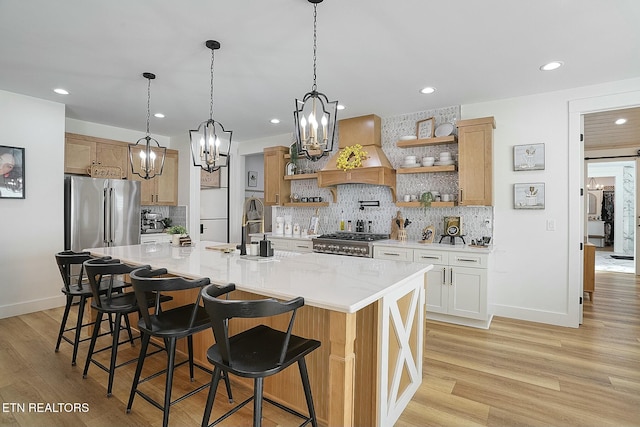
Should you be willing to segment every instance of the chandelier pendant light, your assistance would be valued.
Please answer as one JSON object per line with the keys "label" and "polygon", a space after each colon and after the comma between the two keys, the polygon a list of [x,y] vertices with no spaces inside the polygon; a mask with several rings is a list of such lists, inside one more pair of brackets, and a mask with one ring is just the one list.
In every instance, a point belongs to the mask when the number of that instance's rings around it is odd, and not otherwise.
{"label": "chandelier pendant light", "polygon": [[587,187],[590,190],[602,190],[604,187],[604,185],[597,183],[596,179],[593,177],[591,177],[588,182]]}
{"label": "chandelier pendant light", "polygon": [[190,130],[190,141],[194,166],[199,167],[208,172],[213,172],[228,165],[232,136],[232,131],[225,130],[222,124],[214,120],[214,51],[220,48],[220,43],[213,40],[208,40],[205,44],[211,51],[210,80],[210,112],[209,119],[201,123],[196,130]]}
{"label": "chandelier pendant light", "polygon": [[151,179],[162,174],[165,159],[166,147],[161,147],[157,140],[150,136],[150,88],[151,80],[156,78],[155,74],[146,72],[141,75],[148,80],[146,136],[138,140],[136,144],[128,146],[130,164],[132,173],[139,176],[144,179]]}
{"label": "chandelier pendant light", "polygon": [[296,142],[298,153],[305,156],[312,161],[316,161],[332,151],[334,143],[338,101],[329,101],[325,94],[318,92],[316,83],[317,49],[317,4],[324,0],[308,0],[314,6],[313,51],[313,84],[310,92],[305,94],[302,100],[296,99],[294,115]]}

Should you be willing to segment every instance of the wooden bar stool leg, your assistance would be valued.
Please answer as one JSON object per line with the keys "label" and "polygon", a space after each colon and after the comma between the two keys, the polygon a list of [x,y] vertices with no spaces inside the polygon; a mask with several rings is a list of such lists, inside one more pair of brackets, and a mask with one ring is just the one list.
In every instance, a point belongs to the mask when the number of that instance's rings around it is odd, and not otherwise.
{"label": "wooden bar stool leg", "polygon": [[64,332],[68,318],[68,317],[72,303],[73,297],[67,294],[66,299],[66,303],[64,312],[63,317],[61,323],[59,334],[57,339],[57,343],[55,348],[55,352],[58,352]]}
{"label": "wooden bar stool leg", "polygon": [[261,427],[262,409],[263,385],[263,379],[264,378],[260,377],[255,379],[254,390],[254,416],[253,427]]}
{"label": "wooden bar stool leg", "polygon": [[[94,327],[91,339],[83,373],[83,378],[87,377],[88,372],[98,335],[99,335],[99,328]],[[103,313],[98,311],[96,319],[96,324],[101,324]]]}
{"label": "wooden bar stool leg", "polygon": [[202,422],[202,427],[208,427],[210,417],[216,394],[217,389],[219,382],[221,374],[221,369],[215,366],[208,395]]}
{"label": "wooden bar stool leg", "polygon": [[175,358],[176,344],[177,339],[173,337],[168,340],[169,342],[169,348],[167,348],[168,356],[167,372],[165,389],[164,408],[163,423],[163,427],[168,427],[169,414],[171,403],[171,390],[173,378]]}
{"label": "wooden bar stool leg", "polygon": [[[81,332],[84,311],[86,299],[85,297],[80,297],[77,322],[76,321],[76,326],[74,339],[72,361],[72,366],[76,366],[76,360],[79,344]],[[100,325],[96,326],[94,323],[94,328]]]}
{"label": "wooden bar stool leg", "polygon": [[298,362],[299,369],[302,381],[309,413],[309,417],[311,418],[311,423],[313,427],[317,427],[317,422],[315,410],[313,402],[311,390],[305,358],[301,358]]}
{"label": "wooden bar stool leg", "polygon": [[114,331],[112,335],[112,343],[109,373],[107,395],[108,397],[112,396],[112,389],[116,366],[118,345],[119,343],[119,336],[120,328],[122,320],[122,313],[116,313]]}
{"label": "wooden bar stool leg", "polygon": [[147,348],[150,340],[150,335],[142,333],[141,343],[141,347],[137,365],[132,384],[129,400],[127,406],[126,412],[130,414],[131,409],[137,389],[142,370],[143,365],[146,357]]}

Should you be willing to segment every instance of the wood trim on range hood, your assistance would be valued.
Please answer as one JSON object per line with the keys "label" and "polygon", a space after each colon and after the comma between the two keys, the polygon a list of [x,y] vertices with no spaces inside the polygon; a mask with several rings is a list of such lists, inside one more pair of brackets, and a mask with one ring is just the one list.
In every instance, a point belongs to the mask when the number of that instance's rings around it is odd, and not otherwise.
{"label": "wood trim on range hood", "polygon": [[369,115],[339,121],[339,144],[340,148],[360,143],[368,154],[361,167],[346,172],[337,168],[336,163],[339,153],[334,154],[329,160],[324,168],[318,172],[318,187],[327,187],[342,184],[365,184],[386,186],[391,189],[393,200],[396,200],[396,172],[387,158],[381,146],[380,130],[381,126],[381,118],[375,115]]}

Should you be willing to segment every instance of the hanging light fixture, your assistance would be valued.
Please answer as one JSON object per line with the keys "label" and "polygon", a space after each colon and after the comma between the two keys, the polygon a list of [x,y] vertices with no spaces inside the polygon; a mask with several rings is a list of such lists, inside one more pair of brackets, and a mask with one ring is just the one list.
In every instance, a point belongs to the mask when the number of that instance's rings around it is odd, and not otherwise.
{"label": "hanging light fixture", "polygon": [[304,155],[312,161],[316,161],[333,150],[337,112],[338,101],[329,101],[326,95],[317,91],[316,77],[317,51],[317,4],[324,0],[308,0],[314,6],[313,53],[313,84],[310,92],[306,93],[302,100],[296,99],[294,115],[296,142],[298,153]]}
{"label": "hanging light fixture", "polygon": [[229,153],[231,147],[232,131],[226,131],[221,123],[215,121],[213,117],[214,107],[214,51],[220,48],[220,43],[213,40],[208,40],[205,44],[211,51],[210,80],[210,112],[209,119],[201,123],[196,130],[190,130],[190,141],[194,166],[200,167],[207,172],[213,172],[222,167],[228,166]]}
{"label": "hanging light fixture", "polygon": [[[133,145],[129,145],[129,156],[132,173],[137,175],[144,179],[151,179],[162,174],[165,159],[166,147],[161,147],[157,140],[150,136],[150,127],[149,123],[150,119],[150,88],[151,80],[156,78],[155,74],[146,72],[141,75],[148,80],[146,137],[140,139]],[[135,153],[138,153],[137,157],[134,161]],[[156,147],[152,147],[152,143],[156,145]],[[159,164],[159,168],[156,168],[156,164]]]}
{"label": "hanging light fixture", "polygon": [[590,190],[602,190],[604,187],[604,185],[600,184],[598,184],[594,177],[591,177],[588,182],[587,187]]}

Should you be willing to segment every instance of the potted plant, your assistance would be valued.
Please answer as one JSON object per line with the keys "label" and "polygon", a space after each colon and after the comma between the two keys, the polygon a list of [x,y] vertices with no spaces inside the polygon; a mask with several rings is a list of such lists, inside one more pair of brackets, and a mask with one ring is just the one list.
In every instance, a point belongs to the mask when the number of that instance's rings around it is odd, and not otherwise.
{"label": "potted plant", "polygon": [[176,226],[172,226],[167,229],[167,233],[172,235],[172,244],[177,245],[181,244],[180,243],[180,238],[183,237],[187,236],[187,229],[183,226],[178,225]]}

